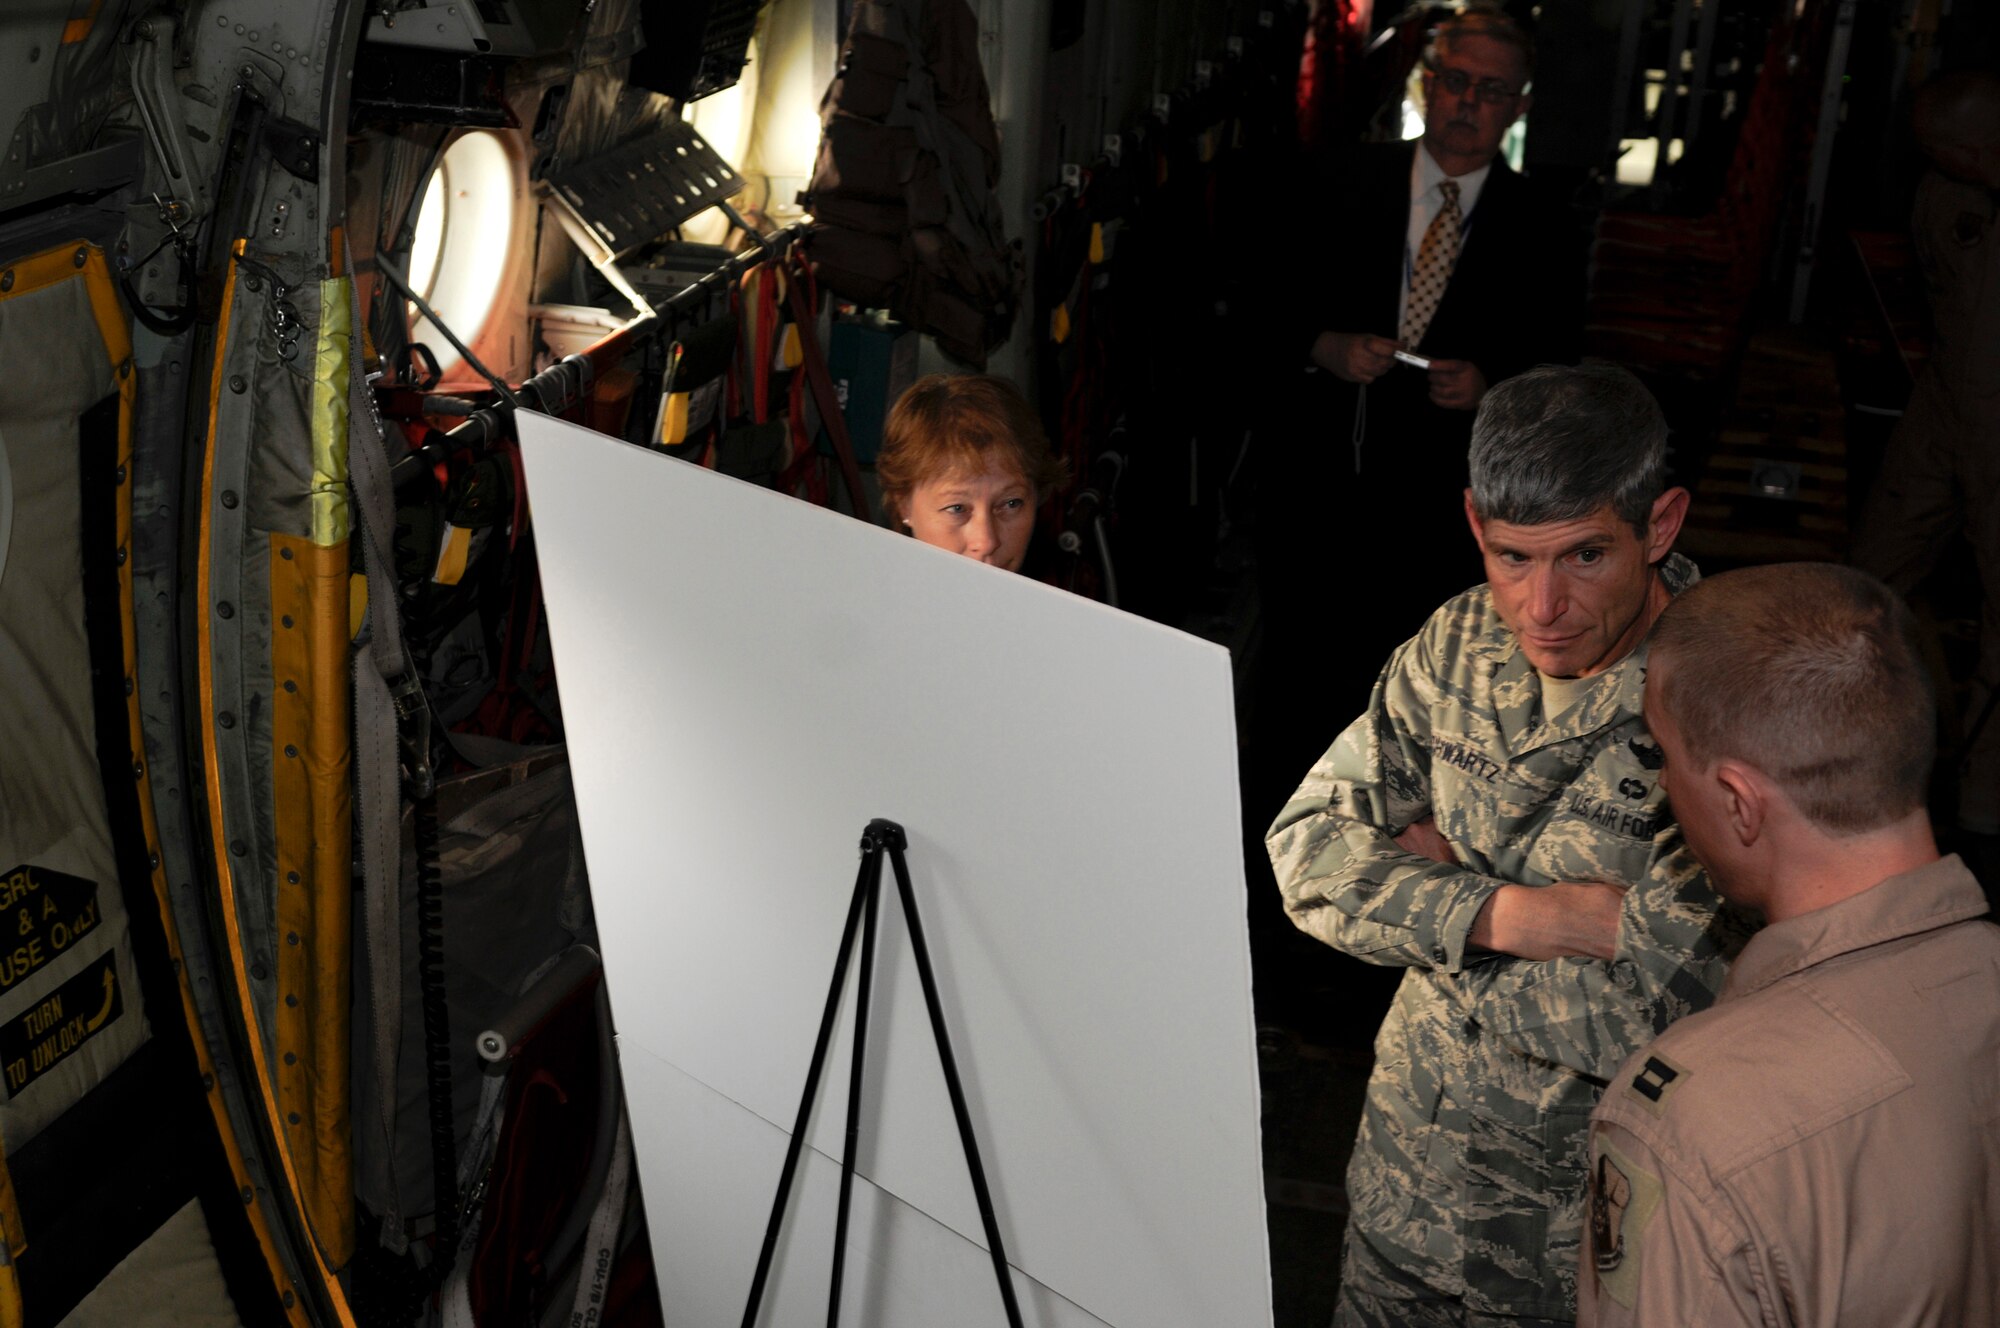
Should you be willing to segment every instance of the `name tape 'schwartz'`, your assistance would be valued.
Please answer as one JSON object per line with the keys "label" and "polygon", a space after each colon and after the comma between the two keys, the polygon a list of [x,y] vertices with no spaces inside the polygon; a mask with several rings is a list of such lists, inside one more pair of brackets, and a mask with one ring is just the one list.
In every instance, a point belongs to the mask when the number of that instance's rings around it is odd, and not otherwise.
{"label": "name tape 'schwartz'", "polygon": [[1480,778],[1489,783],[1495,782],[1497,775],[1502,767],[1500,763],[1484,755],[1470,746],[1444,738],[1434,738],[1431,745],[1431,751],[1433,758]]}
{"label": "name tape 'schwartz'", "polygon": [[[1598,827],[1626,837],[1645,840],[1653,839],[1662,823],[1659,814],[1636,811],[1607,800],[1572,792],[1568,806],[1570,812]],[[1490,783],[1494,783],[1503,765],[1466,744],[1443,738],[1433,738],[1429,748],[1434,760],[1454,767]],[[1628,797],[1635,796],[1631,788],[1620,788]],[[1644,786],[1640,785],[1638,792],[1643,796]]]}
{"label": "name tape 'schwartz'", "polygon": [[0,994],[9,990],[65,952],[97,927],[100,917],[96,882],[24,863],[0,878]]}

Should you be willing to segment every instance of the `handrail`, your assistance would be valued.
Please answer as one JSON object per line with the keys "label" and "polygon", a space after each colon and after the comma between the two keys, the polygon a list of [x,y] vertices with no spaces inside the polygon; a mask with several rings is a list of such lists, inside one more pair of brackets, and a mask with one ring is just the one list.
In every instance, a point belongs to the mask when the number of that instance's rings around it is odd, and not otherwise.
{"label": "handrail", "polygon": [[596,378],[634,350],[675,328],[681,315],[701,306],[747,271],[783,259],[808,231],[810,222],[801,219],[765,236],[752,230],[753,246],[730,258],[630,322],[527,379],[515,391],[516,403],[499,401],[471,410],[462,422],[437,439],[413,449],[394,463],[390,474],[398,487],[433,466],[444,454],[461,447],[484,445],[512,435],[514,413],[519,407],[557,416],[582,402]]}

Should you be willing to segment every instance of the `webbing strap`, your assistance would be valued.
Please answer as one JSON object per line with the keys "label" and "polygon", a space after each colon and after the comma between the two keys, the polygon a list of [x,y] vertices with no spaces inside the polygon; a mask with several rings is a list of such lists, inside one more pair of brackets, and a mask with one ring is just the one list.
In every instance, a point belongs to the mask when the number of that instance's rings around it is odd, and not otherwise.
{"label": "webbing strap", "polygon": [[581,1271],[568,1323],[569,1328],[586,1328],[602,1322],[626,1201],[632,1158],[629,1122],[622,1103],[618,1114],[614,1146],[602,1193],[589,1224],[579,1263]]}
{"label": "webbing strap", "polygon": [[17,1260],[28,1245],[21,1217],[19,1201],[4,1156],[0,1153],[0,1328],[21,1328],[26,1321]]}
{"label": "webbing strap", "polygon": [[1367,412],[1367,384],[1358,385],[1351,437],[1354,473],[1358,475],[1363,472],[1363,447],[1366,436]]}
{"label": "webbing strap", "polygon": [[458,1192],[471,1196],[449,1276],[441,1291],[437,1313],[442,1328],[479,1328],[472,1310],[469,1293],[475,1255],[481,1234],[483,1206],[478,1200],[484,1193],[486,1172],[490,1168],[504,1116],[506,1076],[492,1075],[483,1081],[479,1106],[458,1175]]}
{"label": "webbing strap", "polygon": [[[399,717],[390,681],[408,676],[389,544],[394,525],[393,487],[381,424],[358,345],[350,356],[350,483],[370,588],[366,636],[353,658],[355,809],[358,847],[363,873],[363,931],[368,960],[373,1037],[368,1071],[375,1088],[379,1141],[387,1177],[380,1244],[400,1255],[408,1246],[397,1165],[397,1072],[402,1024],[402,951],[400,887],[402,805],[399,763]],[[361,327],[358,288],[350,282],[357,338]]]}
{"label": "webbing strap", "polygon": [[751,415],[753,423],[766,423],[769,417],[770,378],[777,327],[779,323],[779,289],[784,283],[782,268],[766,267],[748,274],[755,291],[755,304],[751,372],[753,397]]}
{"label": "webbing strap", "polygon": [[805,372],[825,428],[833,446],[855,514],[864,521],[873,521],[873,514],[861,481],[851,442],[828,366],[818,343],[815,315],[802,281],[794,280],[787,283],[794,320],[799,332]]}

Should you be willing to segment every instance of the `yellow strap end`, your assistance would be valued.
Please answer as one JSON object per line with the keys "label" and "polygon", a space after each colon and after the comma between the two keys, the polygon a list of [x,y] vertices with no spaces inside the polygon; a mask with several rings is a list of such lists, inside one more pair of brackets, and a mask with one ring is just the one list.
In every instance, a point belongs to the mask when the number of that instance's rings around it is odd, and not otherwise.
{"label": "yellow strap end", "polygon": [[440,553],[431,579],[438,584],[450,586],[459,584],[463,578],[469,558],[471,535],[470,529],[447,524],[440,545]]}
{"label": "yellow strap end", "polygon": [[669,395],[662,417],[659,441],[661,445],[673,446],[686,440],[689,429],[689,412],[691,392],[676,392]]}
{"label": "yellow strap end", "polygon": [[365,618],[368,601],[368,583],[365,574],[355,572],[350,575],[349,597],[350,613],[350,639],[358,637]]}

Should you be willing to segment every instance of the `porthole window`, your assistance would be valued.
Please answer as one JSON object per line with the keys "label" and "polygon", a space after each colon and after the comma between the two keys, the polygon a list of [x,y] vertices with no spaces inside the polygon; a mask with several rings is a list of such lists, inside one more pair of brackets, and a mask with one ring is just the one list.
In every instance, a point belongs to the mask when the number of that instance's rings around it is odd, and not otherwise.
{"label": "porthole window", "polygon": [[[515,163],[501,138],[486,131],[470,131],[457,138],[445,151],[427,184],[417,219],[409,264],[410,284],[466,344],[477,344],[494,312],[508,264],[518,198]],[[442,370],[449,372],[462,358],[411,305],[412,338],[429,344]]]}

